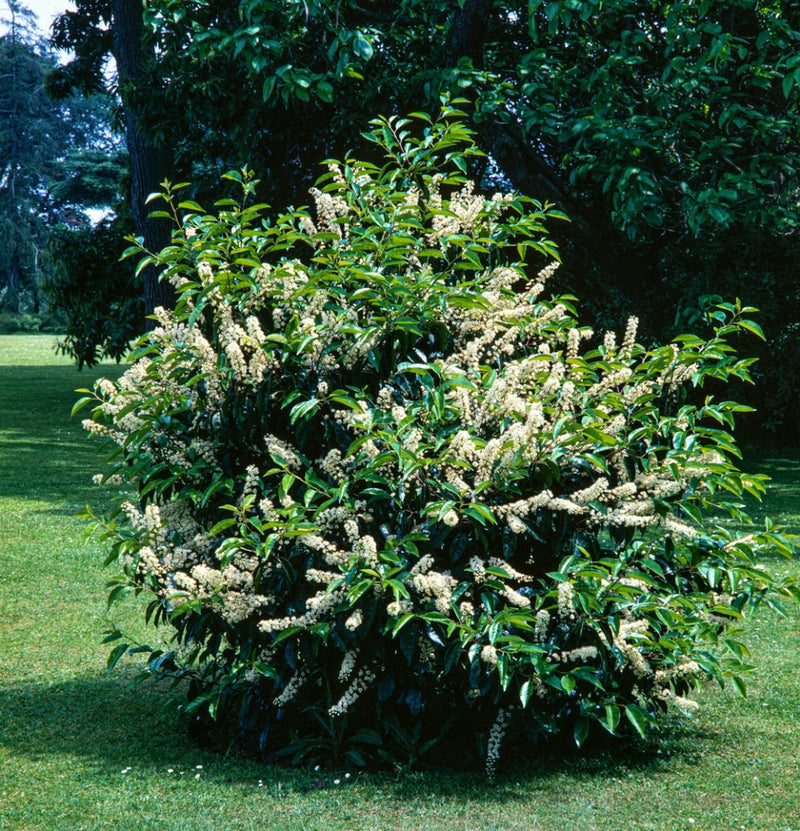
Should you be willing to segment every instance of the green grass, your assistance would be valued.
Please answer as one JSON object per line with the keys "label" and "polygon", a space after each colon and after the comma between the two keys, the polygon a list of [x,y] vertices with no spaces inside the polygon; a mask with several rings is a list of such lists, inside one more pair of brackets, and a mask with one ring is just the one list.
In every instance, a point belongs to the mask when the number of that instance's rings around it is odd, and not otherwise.
{"label": "green grass", "polygon": [[[491,784],[478,774],[416,773],[398,776],[274,768],[200,749],[190,741],[179,717],[167,704],[172,692],[152,686],[129,687],[132,666],[106,674],[102,631],[107,627],[103,554],[94,543],[83,544],[84,524],[75,514],[88,503],[99,507],[114,494],[90,483],[98,461],[77,420],[68,418],[76,388],[90,386],[94,375],[80,373],[53,352],[51,336],[0,336],[0,830],[5,831],[52,831],[56,829],[206,830],[373,829],[455,830],[504,829],[588,831],[722,829],[754,831],[800,831],[800,663],[797,613],[783,619],[766,609],[749,628],[749,640],[761,671],[746,699],[712,687],[701,692],[701,709],[692,721],[677,723],[660,745],[644,744],[588,758],[539,757],[516,762]],[[753,458],[748,464],[776,477],[766,502],[770,514],[800,532],[800,455]],[[132,603],[126,625],[141,632],[138,608]],[[116,374],[119,368],[107,364],[94,374]],[[800,565],[771,564],[800,574]]]}

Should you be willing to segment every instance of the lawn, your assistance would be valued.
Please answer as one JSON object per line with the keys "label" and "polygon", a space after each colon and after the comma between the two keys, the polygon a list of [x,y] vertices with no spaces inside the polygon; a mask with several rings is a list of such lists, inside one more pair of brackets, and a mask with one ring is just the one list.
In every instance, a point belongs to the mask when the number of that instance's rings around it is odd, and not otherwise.
{"label": "lawn", "polygon": [[[89,503],[99,509],[114,492],[91,484],[98,460],[77,419],[68,418],[76,388],[90,386],[95,375],[119,373],[115,364],[80,373],[54,352],[52,336],[0,335],[0,830],[7,831],[74,829],[188,830],[391,829],[434,830],[523,829],[527,831],[652,829],[674,831],[686,829],[800,831],[800,616],[794,611],[785,619],[765,609],[749,627],[748,639],[760,671],[743,700],[730,689],[707,688],[699,696],[702,706],[692,721],[676,722],[660,744],[644,743],[591,757],[540,757],[514,762],[491,785],[481,775],[438,772],[367,775],[351,770],[280,769],[201,749],[190,740],[179,715],[168,703],[177,692],[148,685],[130,688],[131,663],[107,674],[102,633],[110,624],[105,611],[104,554],[91,540],[84,544],[85,524],[76,514]],[[800,533],[800,454],[752,456],[747,466],[774,476],[765,509],[777,520]],[[140,610],[131,602],[125,619],[113,621],[140,632]],[[800,573],[800,564],[775,563],[775,567]]]}

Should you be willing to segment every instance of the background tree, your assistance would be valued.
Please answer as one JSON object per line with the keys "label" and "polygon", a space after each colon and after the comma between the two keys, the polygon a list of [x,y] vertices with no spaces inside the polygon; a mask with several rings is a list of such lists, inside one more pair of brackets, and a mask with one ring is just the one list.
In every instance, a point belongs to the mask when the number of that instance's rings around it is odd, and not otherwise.
{"label": "background tree", "polygon": [[44,81],[57,62],[34,28],[35,16],[17,2],[9,2],[8,34],[0,38],[0,283],[4,308],[12,313],[40,311],[40,288],[54,277],[56,266],[50,246],[55,228],[74,229],[90,227],[86,208],[104,209],[118,199],[122,151],[110,123],[107,99],[100,97],[72,96],[56,104],[47,94]]}
{"label": "background tree", "polygon": [[44,236],[43,207],[46,200],[49,165],[56,144],[64,135],[43,91],[43,78],[53,62],[44,54],[42,45],[32,41],[34,16],[13,0],[9,4],[8,33],[0,38],[0,286],[2,307],[13,313],[20,312],[20,292],[23,287],[32,289],[34,307],[38,307],[38,280],[39,260],[45,244]]}
{"label": "background tree", "polygon": [[[155,69],[152,42],[146,39],[141,2],[133,0],[80,0],[77,12],[66,11],[55,23],[52,42],[56,47],[74,49],[76,56],[69,66],[57,68],[51,75],[48,88],[55,97],[65,97],[78,92],[89,94],[101,91],[120,95],[129,159],[129,205],[134,227],[149,249],[157,250],[169,243],[169,230],[162,222],[150,217],[146,203],[148,195],[155,192],[172,171],[171,155],[165,143],[154,140],[144,121],[144,112],[148,105],[148,91],[153,90]],[[159,306],[172,304],[172,296],[168,285],[159,282],[157,273],[146,267],[141,274],[145,319]],[[107,83],[105,73],[110,58],[114,59],[117,79],[110,87]]]}
{"label": "background tree", "polygon": [[[607,0],[505,0],[297,1],[152,0],[146,7],[117,0],[78,0],[76,13],[67,13],[56,23],[54,43],[77,50],[73,66],[58,71],[65,87],[97,88],[104,55],[134,37],[140,68],[121,85],[123,100],[152,145],[171,148],[174,178],[192,178],[198,197],[214,189],[219,173],[246,160],[262,178],[262,197],[279,206],[306,200],[302,185],[319,158],[364,148],[359,133],[373,114],[432,108],[443,91],[468,97],[479,140],[496,167],[473,171],[477,176],[495,173],[530,195],[555,202],[573,221],[559,233],[568,285],[587,299],[587,315],[608,326],[634,311],[643,319],[644,331],[659,337],[703,308],[728,255],[720,240],[743,240],[744,272],[758,273],[763,248],[782,247],[790,259],[797,254],[800,56],[800,11],[795,4],[749,0]],[[774,281],[788,282],[786,275],[772,273],[731,286],[750,304],[766,306]],[[772,342],[791,333],[795,315],[785,305],[767,311]],[[784,406],[784,426],[796,427],[796,392]],[[144,12],[143,29],[123,18],[121,7]]]}
{"label": "background tree", "polygon": [[48,300],[66,321],[65,332],[59,344],[60,351],[74,358],[79,368],[96,364],[103,356],[120,360],[126,355],[130,341],[140,333],[143,314],[141,286],[131,261],[119,262],[120,253],[126,246],[125,237],[133,231],[131,224],[116,217],[105,219],[94,226],[75,229],[61,226],[52,233],[50,247],[58,266],[50,275],[44,285]]}

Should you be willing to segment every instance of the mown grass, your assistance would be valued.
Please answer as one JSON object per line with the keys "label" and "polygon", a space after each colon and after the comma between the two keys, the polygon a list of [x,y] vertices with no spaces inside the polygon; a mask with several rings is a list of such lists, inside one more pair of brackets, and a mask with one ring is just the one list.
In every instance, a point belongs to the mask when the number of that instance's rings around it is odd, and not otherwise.
{"label": "mown grass", "polygon": [[[439,772],[367,775],[353,771],[288,770],[201,750],[190,740],[178,715],[168,703],[172,691],[151,686],[130,687],[131,666],[107,675],[104,669],[107,650],[100,642],[106,619],[103,554],[93,542],[83,543],[84,523],[75,514],[88,503],[98,507],[115,494],[90,484],[97,459],[77,420],[68,419],[76,388],[89,386],[95,374],[116,374],[113,364],[80,374],[52,351],[52,337],[3,335],[0,339],[0,830],[32,831],[60,829],[257,830],[321,829],[412,829],[416,831],[498,829],[604,831],[710,829],[798,831],[800,824],[800,645],[797,613],[782,618],[766,609],[749,628],[749,640],[761,670],[746,699],[712,687],[701,692],[702,708],[691,721],[677,722],[660,744],[644,743],[588,757],[547,755],[514,762],[491,784],[480,775]],[[766,505],[772,516],[800,532],[800,455],[751,458],[749,464],[775,477]],[[132,603],[123,625],[140,632],[139,610]],[[800,574],[799,565],[770,564]]]}

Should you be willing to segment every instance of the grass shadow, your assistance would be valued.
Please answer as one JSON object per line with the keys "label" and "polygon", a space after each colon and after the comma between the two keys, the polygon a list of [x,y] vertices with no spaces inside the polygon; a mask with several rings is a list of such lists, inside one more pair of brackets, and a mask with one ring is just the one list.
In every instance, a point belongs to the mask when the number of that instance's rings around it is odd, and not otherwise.
{"label": "grass shadow", "polygon": [[0,743],[17,754],[37,759],[50,754],[67,754],[117,765],[124,757],[141,765],[157,764],[163,751],[176,746],[176,731],[181,729],[178,719],[172,708],[165,707],[168,695],[154,687],[131,687],[126,676],[85,676],[54,683],[38,682],[0,686]]}
{"label": "grass shadow", "polygon": [[[60,502],[68,508],[74,505],[79,508],[103,498],[92,484],[91,477],[99,468],[98,443],[91,440],[81,427],[79,415],[70,420],[70,412],[78,397],[77,388],[90,388],[101,371],[80,375],[72,366],[0,366],[0,389],[4,390],[0,413],[0,498],[27,498],[43,502]],[[108,376],[115,377],[122,371],[122,367],[102,367]]]}
{"label": "grass shadow", "polygon": [[[281,767],[200,746],[189,737],[184,720],[168,702],[172,691],[149,684],[130,686],[130,674],[77,677],[56,683],[11,684],[0,688],[0,742],[11,754],[33,760],[67,755],[80,758],[111,772],[130,766],[140,771],[163,772],[167,767],[191,769],[198,763],[215,770],[230,783],[253,781],[254,777],[267,783],[274,782],[297,793],[312,792],[330,787],[343,775],[335,770]],[[679,730],[662,738],[658,745],[645,742],[608,745],[588,754],[564,747],[543,745],[509,757],[493,781],[482,771],[423,770],[412,772],[353,773],[363,780],[390,792],[395,799],[434,800],[482,799],[495,803],[527,802],[535,789],[552,789],[554,779],[565,775],[573,782],[601,780],[634,772],[652,776],[666,771],[674,759],[691,762],[698,744],[710,738],[694,729],[686,736]]]}

